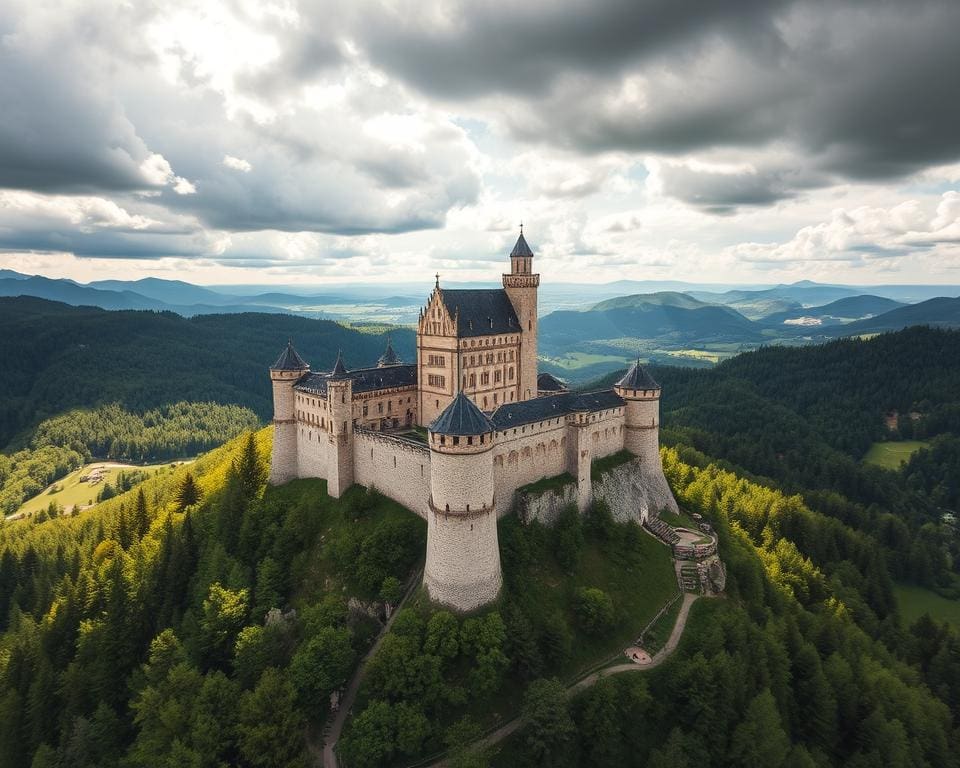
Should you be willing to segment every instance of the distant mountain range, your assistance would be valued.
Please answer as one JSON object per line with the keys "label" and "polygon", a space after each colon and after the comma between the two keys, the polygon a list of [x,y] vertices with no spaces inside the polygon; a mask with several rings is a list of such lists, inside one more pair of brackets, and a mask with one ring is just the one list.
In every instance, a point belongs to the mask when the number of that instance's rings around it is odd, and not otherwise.
{"label": "distant mountain range", "polygon": [[[638,354],[655,363],[707,366],[736,353],[766,344],[805,344],[848,334],[863,334],[921,324],[960,326],[959,286],[841,286],[802,281],[794,284],[756,287],[691,284],[674,281],[619,281],[600,285],[545,282],[540,288],[540,350],[543,369],[576,383],[619,367]],[[184,317],[245,313],[292,314],[314,319],[330,319],[376,330],[390,325],[413,326],[431,285],[361,284],[308,287],[282,286],[198,286],[185,281],[148,278],[133,281],[101,280],[85,284],[0,270],[0,297],[31,296],[69,304],[115,310],[147,310],[175,313]],[[441,283],[441,287],[494,287],[497,283]]]}

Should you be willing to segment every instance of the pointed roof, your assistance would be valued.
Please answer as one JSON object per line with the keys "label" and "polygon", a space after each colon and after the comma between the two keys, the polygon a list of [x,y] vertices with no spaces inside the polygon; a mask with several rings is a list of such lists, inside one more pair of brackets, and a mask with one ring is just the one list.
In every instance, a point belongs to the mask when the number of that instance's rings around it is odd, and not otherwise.
{"label": "pointed roof", "polygon": [[334,366],[329,377],[335,379],[344,378],[349,375],[342,358],[342,350],[338,350],[338,355]]}
{"label": "pointed roof", "polygon": [[617,387],[640,390],[649,390],[660,389],[660,386],[646,370],[641,366],[639,358],[616,384]]}
{"label": "pointed roof", "polygon": [[561,380],[546,372],[538,374],[537,381],[537,387],[539,391],[559,392],[568,390],[567,385]]}
{"label": "pointed roof", "polygon": [[310,366],[301,358],[292,345],[292,340],[289,339],[286,347],[271,368],[271,370],[306,370]]}
{"label": "pointed roof", "polygon": [[461,391],[429,427],[430,432],[447,435],[468,436],[484,434],[493,431],[494,426],[487,416]]}
{"label": "pointed roof", "polygon": [[388,335],[386,351],[379,359],[378,364],[381,366],[387,366],[398,365],[403,362],[392,347],[392,341]]}
{"label": "pointed roof", "polygon": [[512,257],[532,257],[535,256],[527,243],[521,230],[519,237],[510,255]]}

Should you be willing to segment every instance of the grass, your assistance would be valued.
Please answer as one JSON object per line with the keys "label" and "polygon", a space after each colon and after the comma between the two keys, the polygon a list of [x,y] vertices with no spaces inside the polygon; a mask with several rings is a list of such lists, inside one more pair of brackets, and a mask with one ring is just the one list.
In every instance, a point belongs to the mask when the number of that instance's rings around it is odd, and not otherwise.
{"label": "grass", "polygon": [[698,523],[691,517],[681,510],[678,515],[671,512],[664,510],[659,515],[660,519],[673,527],[685,527],[697,531],[699,530]]}
{"label": "grass", "polygon": [[601,476],[618,467],[636,458],[634,454],[626,450],[622,450],[614,454],[593,461],[591,465],[591,480],[595,482],[600,480]]}
{"label": "grass", "polygon": [[148,472],[151,476],[167,468],[190,462],[192,460],[177,460],[177,461],[146,465],[121,465],[111,466],[106,469],[106,479],[101,483],[96,485],[80,482],[80,478],[88,473],[93,468],[116,463],[102,461],[88,464],[60,479],[40,493],[28,500],[17,511],[29,515],[47,508],[52,501],[66,509],[76,506],[84,507],[96,502],[97,495],[103,488],[105,483],[109,482],[114,485],[119,472],[134,470]]}
{"label": "grass", "polygon": [[642,647],[652,656],[661,650],[666,643],[676,623],[683,601],[679,599],[674,601],[667,611],[647,630],[642,639]]}
{"label": "grass", "polygon": [[897,583],[894,587],[894,592],[904,624],[909,625],[926,613],[935,619],[948,622],[955,627],[960,628],[960,601],[948,599],[931,590],[917,586]]}
{"label": "grass", "polygon": [[543,357],[545,361],[565,370],[574,370],[599,363],[614,363],[626,365],[630,363],[630,358],[626,358],[622,355],[599,354],[595,353],[574,351],[575,352],[568,352],[561,356],[557,357]]}
{"label": "grass", "polygon": [[547,478],[543,478],[533,483],[523,486],[518,489],[518,494],[524,494],[541,495],[549,491],[560,490],[570,484],[575,482],[573,476],[566,472],[562,474]]}
{"label": "grass", "polygon": [[[544,621],[552,615],[560,614],[573,631],[570,659],[563,669],[549,671],[565,679],[573,678],[582,670],[626,648],[669,599],[678,592],[670,551],[652,537],[642,534],[625,537],[619,526],[609,541],[599,541],[588,538],[582,548],[578,564],[572,573],[566,573],[554,559],[548,540],[534,543],[528,563],[521,567],[504,558],[505,579],[510,583],[522,584],[523,600],[526,609]],[[590,635],[579,629],[573,608],[575,591],[581,587],[596,587],[607,593],[614,604],[615,622],[611,629],[601,635]]]}
{"label": "grass", "polygon": [[874,443],[864,457],[864,462],[895,471],[900,469],[901,464],[905,463],[914,452],[929,446],[929,443],[922,441],[884,441]]}
{"label": "grass", "polygon": [[308,601],[337,587],[346,587],[350,595],[363,595],[357,585],[345,583],[335,564],[331,547],[345,539],[364,536],[381,522],[387,520],[414,520],[422,534],[421,552],[425,551],[426,522],[398,503],[380,494],[367,495],[367,490],[361,486],[354,485],[339,500],[328,496],[326,480],[317,479],[296,480],[279,487],[267,487],[264,500],[286,506],[299,506],[303,514],[316,521],[314,546],[299,555],[292,569],[292,580],[298,585],[292,602]]}

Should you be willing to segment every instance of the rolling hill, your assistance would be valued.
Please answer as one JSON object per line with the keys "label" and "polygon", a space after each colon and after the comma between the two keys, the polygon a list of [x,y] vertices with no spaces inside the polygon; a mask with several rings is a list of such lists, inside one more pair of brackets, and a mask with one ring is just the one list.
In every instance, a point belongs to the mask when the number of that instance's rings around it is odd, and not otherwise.
{"label": "rolling hill", "polygon": [[[171,312],[110,311],[89,307],[76,307],[29,297],[0,298],[0,361],[16,361],[16,365],[0,364],[0,445],[6,444],[18,432],[71,407],[116,402],[136,411],[186,399],[247,405],[265,420],[271,414],[271,394],[267,368],[276,358],[287,339],[292,337],[303,357],[317,369],[332,365],[339,349],[344,350],[348,367],[373,366],[386,345],[385,335],[363,333],[326,320],[316,320],[285,314],[239,314],[207,315],[185,318]],[[390,332],[397,352],[406,360],[414,359],[414,333],[408,329],[396,329]]]}
{"label": "rolling hill", "polygon": [[760,328],[731,308],[706,304],[683,294],[667,293],[632,296],[602,302],[589,311],[558,311],[543,317],[540,322],[540,343],[545,353],[579,342],[627,337],[676,341],[729,341],[760,340]]}
{"label": "rolling hill", "polygon": [[[848,297],[818,307],[796,308],[771,314],[764,317],[762,322],[773,326],[787,324],[802,319],[820,321],[809,325],[838,325],[879,315],[907,305],[887,298],[868,294]],[[795,323],[800,326],[805,323]]]}
{"label": "rolling hill", "polygon": [[850,335],[898,330],[909,326],[922,325],[947,328],[960,328],[960,298],[939,297],[915,304],[900,307],[871,318],[861,320],[833,329],[835,335]]}

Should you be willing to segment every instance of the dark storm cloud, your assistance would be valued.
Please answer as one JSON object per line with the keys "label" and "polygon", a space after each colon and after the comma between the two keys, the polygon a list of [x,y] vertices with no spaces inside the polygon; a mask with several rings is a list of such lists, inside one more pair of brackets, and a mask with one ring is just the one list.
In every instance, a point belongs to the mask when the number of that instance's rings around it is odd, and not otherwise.
{"label": "dark storm cloud", "polygon": [[541,1],[520,3],[452,2],[444,13],[449,22],[430,24],[436,14],[430,5],[400,4],[369,15],[353,30],[373,61],[433,94],[454,99],[479,96],[494,92],[533,96],[549,88],[558,76],[572,69],[606,76],[645,56],[686,45],[706,33],[720,32],[743,42],[762,47],[775,40],[769,28],[771,10],[784,3],[767,0],[693,0],[681,3],[674,0],[575,0],[568,2]]}
{"label": "dark storm cloud", "polygon": [[[372,60],[426,93],[456,101],[498,96],[504,99],[502,118],[517,138],[592,153],[614,150],[647,153],[681,154],[719,148],[761,148],[778,142],[788,144],[807,171],[856,179],[895,178],[960,157],[960,103],[956,86],[960,63],[960,3],[950,0],[905,2],[710,2],[692,3],[611,0],[604,2],[502,4],[462,3],[446,15],[454,21],[432,24],[422,15],[385,12],[357,33]],[[622,88],[631,76],[641,79],[642,100],[623,99]],[[788,197],[797,190],[773,188],[753,194],[757,203]],[[723,195],[719,196],[742,196],[735,186]]]}
{"label": "dark storm cloud", "polygon": [[[142,18],[129,8],[117,10],[114,16],[101,15],[92,4],[75,17],[46,15],[42,30],[31,37],[18,28],[13,5],[0,8],[0,187],[53,192],[147,189],[158,186],[147,179],[139,168],[151,153],[111,93],[109,80],[96,71],[97,46],[108,46],[120,66],[135,66],[142,61],[142,53],[128,48],[118,22],[141,24]],[[87,56],[75,55],[81,47],[87,49]]]}
{"label": "dark storm cloud", "polygon": [[827,185],[830,179],[821,174],[804,173],[795,169],[773,168],[763,168],[746,171],[723,172],[693,168],[683,164],[663,163],[658,172],[664,193],[669,196],[710,213],[722,215],[735,213],[739,208],[770,205],[783,200],[793,198],[802,190]]}

